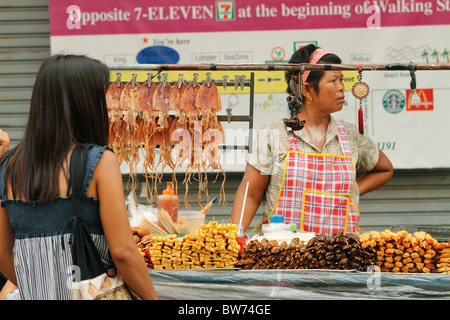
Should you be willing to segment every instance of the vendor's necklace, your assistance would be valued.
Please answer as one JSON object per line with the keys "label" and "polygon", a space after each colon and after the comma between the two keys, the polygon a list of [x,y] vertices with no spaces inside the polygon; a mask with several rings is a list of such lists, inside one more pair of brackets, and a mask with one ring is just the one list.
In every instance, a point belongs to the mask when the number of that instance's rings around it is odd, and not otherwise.
{"label": "vendor's necklace", "polygon": [[361,81],[362,79],[362,69],[360,65],[358,72],[358,77],[357,75],[358,82],[355,83],[352,88],[352,94],[353,94],[355,98],[359,99],[358,119],[358,123],[359,131],[362,135],[364,132],[364,122],[362,104],[362,100],[368,96],[370,92],[369,86],[365,82]]}

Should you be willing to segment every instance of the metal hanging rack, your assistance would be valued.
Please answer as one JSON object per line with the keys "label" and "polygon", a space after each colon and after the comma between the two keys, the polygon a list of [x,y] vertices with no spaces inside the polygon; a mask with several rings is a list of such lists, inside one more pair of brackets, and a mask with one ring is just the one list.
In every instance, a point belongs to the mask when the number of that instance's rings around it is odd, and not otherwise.
{"label": "metal hanging rack", "polygon": [[[107,67],[112,71],[159,71],[194,71],[296,71],[300,72],[309,71],[356,71],[360,72],[365,71],[410,71],[412,79],[411,84],[411,89],[415,89],[415,79],[414,72],[420,70],[450,70],[450,63],[423,63],[415,64],[411,62],[406,64],[397,63],[385,64],[316,64],[302,63],[298,64],[286,63],[258,64],[259,63],[239,64],[134,64],[111,64]],[[231,115],[231,110],[226,110],[228,115],[218,115],[219,121],[248,122],[249,126],[249,144],[244,146],[234,145],[230,146],[224,145],[220,146],[221,149],[243,149],[251,151],[252,132],[253,127],[254,93],[254,73],[252,72],[249,80],[244,77],[236,75],[235,81],[229,81],[228,76],[224,76],[223,81],[218,79],[215,83],[222,86],[224,90],[229,86],[234,86],[236,91],[239,88],[250,87],[250,94],[249,111],[248,115]],[[172,85],[178,83],[175,80]],[[120,73],[117,78],[120,79]]]}
{"label": "metal hanging rack", "polygon": [[[251,147],[254,113],[254,86],[255,80],[254,73],[252,71],[248,80],[245,75],[235,75],[235,79],[230,81],[228,79],[228,75],[224,75],[222,80],[214,80],[214,84],[222,86],[225,91],[228,87],[234,87],[235,90],[243,90],[245,86],[250,88],[250,94],[248,115],[231,115],[231,109],[226,109],[227,115],[217,115],[218,120],[222,122],[248,122],[249,136],[248,145],[219,145],[218,148],[226,150],[249,150],[251,153]],[[193,66],[185,66],[180,69],[174,67],[178,67],[181,65],[175,65],[169,69],[167,69],[162,65],[107,65],[111,71],[158,71],[158,73],[162,71],[189,70],[199,71]],[[177,81],[168,82],[171,86],[180,85],[180,82],[183,81],[183,75],[179,74]],[[137,74],[132,72],[131,77],[132,87],[137,83],[141,84],[145,83],[136,81]],[[120,72],[116,72],[116,82],[120,83],[122,74]],[[193,83],[198,81],[198,74],[194,73]],[[206,73],[207,77],[205,81],[213,81],[211,78],[209,73]],[[167,81],[167,74],[163,73],[163,81]],[[153,78],[153,73],[147,73],[147,77]],[[207,69],[201,69],[207,71]]]}
{"label": "metal hanging rack", "polygon": [[339,70],[385,71],[392,71],[426,70],[450,70],[450,63],[437,63],[415,64],[411,63],[403,64],[398,63],[386,64],[313,64],[303,63],[299,64],[283,63],[274,63],[272,64],[200,64],[196,65],[184,64],[145,64],[107,65],[112,70],[153,70],[162,71],[185,70],[200,70],[223,71],[234,71],[238,70],[245,71],[284,71],[291,70],[295,71],[308,70],[312,71],[327,70]]}

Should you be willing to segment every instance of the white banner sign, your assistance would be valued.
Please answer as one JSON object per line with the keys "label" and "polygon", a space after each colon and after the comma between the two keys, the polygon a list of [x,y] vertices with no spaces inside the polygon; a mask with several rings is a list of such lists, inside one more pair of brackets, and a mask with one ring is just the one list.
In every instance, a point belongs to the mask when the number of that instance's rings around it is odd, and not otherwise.
{"label": "white banner sign", "polygon": [[[299,47],[313,43],[340,56],[345,64],[399,63],[448,63],[450,46],[450,0],[397,0],[364,1],[346,0],[337,2],[292,0],[260,3],[255,1],[183,1],[177,0],[155,1],[125,1],[49,0],[52,54],[63,52],[88,54],[109,64],[128,64],[145,63],[168,64],[235,63],[269,63],[286,62]],[[363,102],[365,129],[392,161],[396,169],[432,168],[450,168],[450,125],[450,71],[416,71],[417,86],[421,104],[410,105],[410,74],[406,71],[363,71],[363,79],[370,87],[370,94]],[[254,127],[258,128],[267,120],[284,117],[287,111],[284,72],[256,71],[255,76]],[[233,88],[221,89],[222,115],[228,107],[234,115],[248,114],[249,98],[248,88],[242,90]],[[356,123],[359,103],[351,94],[350,88],[356,81],[356,72],[345,72],[346,103],[342,111],[333,116]],[[248,127],[246,123],[224,124],[228,144],[243,139],[243,133]],[[245,167],[245,155],[234,152],[232,156],[224,156],[224,169],[241,172]],[[249,76],[248,72],[213,72],[212,78],[220,81],[225,73],[232,81],[236,74]],[[177,80],[179,72],[170,72],[168,80]],[[193,72],[185,71],[184,78],[191,82]],[[138,81],[146,81],[146,72],[139,72]],[[122,81],[129,81],[130,73],[123,72]],[[238,134],[228,131],[239,129]],[[204,79],[204,73],[200,73],[200,80]]]}

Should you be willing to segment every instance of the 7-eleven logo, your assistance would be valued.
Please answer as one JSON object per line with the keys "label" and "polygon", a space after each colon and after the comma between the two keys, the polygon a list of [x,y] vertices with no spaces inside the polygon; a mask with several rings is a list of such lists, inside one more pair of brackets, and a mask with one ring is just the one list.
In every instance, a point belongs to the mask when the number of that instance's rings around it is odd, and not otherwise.
{"label": "7-eleven logo", "polygon": [[235,20],[235,8],[234,1],[216,1],[216,20],[219,21],[230,21]]}

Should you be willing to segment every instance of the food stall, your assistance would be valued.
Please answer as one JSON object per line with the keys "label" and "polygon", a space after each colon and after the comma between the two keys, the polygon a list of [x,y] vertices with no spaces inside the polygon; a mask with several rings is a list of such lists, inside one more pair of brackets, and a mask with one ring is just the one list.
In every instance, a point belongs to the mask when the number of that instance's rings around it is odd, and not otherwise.
{"label": "food stall", "polygon": [[[221,196],[210,199],[206,186],[198,189],[200,203],[202,191],[208,198],[201,206],[203,211],[195,214],[203,220],[192,229],[186,216],[176,214],[180,201],[172,208],[157,209],[152,218],[144,215],[134,220],[133,233],[137,245],[147,264],[160,299],[227,299],[231,296],[235,299],[384,299],[450,298],[450,239],[437,239],[425,230],[409,231],[405,229],[366,232],[359,235],[337,233],[329,236],[290,231],[275,235],[265,234],[248,239],[235,225],[222,221],[205,221],[204,215],[214,203],[224,201]],[[136,167],[140,162],[146,178],[148,202],[157,206],[162,174],[184,169],[186,174],[183,184],[190,184],[192,176],[197,174],[195,181],[202,185],[208,170],[227,175],[222,165],[219,150],[251,149],[251,141],[244,145],[227,145],[223,140],[223,128],[221,122],[247,122],[250,130],[253,126],[253,96],[254,78],[237,75],[234,81],[214,79],[210,72],[225,70],[237,71],[268,70],[356,70],[359,75],[353,91],[354,96],[361,101],[368,95],[369,87],[361,81],[363,71],[409,71],[411,76],[411,92],[415,93],[415,70],[450,70],[449,64],[411,64],[365,65],[255,64],[223,65],[216,64],[194,65],[114,65],[109,67],[117,76],[108,89],[107,98],[111,121],[111,146],[123,161],[129,165],[131,186],[133,191]],[[221,106],[218,86],[242,89],[246,86],[250,87],[250,99],[248,115],[233,115],[227,110],[227,116],[218,116]],[[186,82],[180,72],[177,81],[168,81],[167,72],[184,70],[205,71],[205,80],[199,81],[198,73],[194,73],[192,82]],[[120,77],[123,70],[133,72],[130,80],[123,83]],[[147,72],[148,78],[145,82],[136,82],[137,72]],[[157,83],[153,82],[153,71],[162,72],[162,80]],[[197,108],[190,107],[194,97],[205,97],[197,102]],[[184,206],[189,207],[185,197]]]}
{"label": "food stall", "polygon": [[[240,299],[245,300],[312,299],[450,299],[450,242],[439,242],[426,232],[422,231],[411,233],[405,230],[377,232],[373,231],[359,235],[337,233],[327,237],[323,235],[311,236],[304,233],[274,234],[263,235],[242,243],[236,233],[237,226],[213,221],[200,227],[196,235],[187,235],[181,238],[175,235],[161,236],[154,236],[141,252],[148,264],[153,283],[161,299],[218,300]],[[142,232],[140,227],[132,232]]]}

